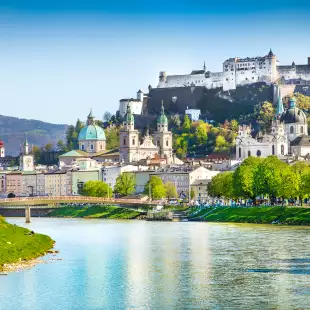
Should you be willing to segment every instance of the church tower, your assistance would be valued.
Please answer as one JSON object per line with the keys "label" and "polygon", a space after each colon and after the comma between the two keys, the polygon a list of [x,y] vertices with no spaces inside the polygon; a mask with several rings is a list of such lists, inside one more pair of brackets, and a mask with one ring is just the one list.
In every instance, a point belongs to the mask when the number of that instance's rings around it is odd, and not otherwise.
{"label": "church tower", "polygon": [[162,158],[166,157],[167,161],[167,165],[168,164],[172,163],[173,159],[172,152],[172,132],[168,131],[168,120],[165,114],[164,109],[163,103],[162,101],[161,114],[158,118],[157,123],[157,130],[154,135],[154,138],[156,146],[159,147],[159,153]]}
{"label": "church tower", "polygon": [[128,163],[129,162],[135,162],[139,161],[139,131],[134,129],[134,116],[131,110],[131,108],[129,104],[127,106],[127,111],[124,117],[123,126],[122,130],[120,132],[120,145],[119,149],[120,157],[120,161]]}
{"label": "church tower", "polygon": [[23,144],[22,151],[20,157],[20,170],[23,171],[33,171],[34,169],[34,158],[32,154],[29,154],[29,146],[27,137],[27,133]]}

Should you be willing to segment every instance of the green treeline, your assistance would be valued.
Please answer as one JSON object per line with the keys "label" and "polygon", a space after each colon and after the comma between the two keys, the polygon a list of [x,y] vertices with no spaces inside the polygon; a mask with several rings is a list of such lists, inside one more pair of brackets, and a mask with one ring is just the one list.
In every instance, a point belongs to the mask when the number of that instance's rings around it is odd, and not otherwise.
{"label": "green treeline", "polygon": [[304,162],[297,162],[291,165],[280,160],[275,156],[270,156],[266,158],[250,157],[244,160],[240,166],[233,172],[226,172],[216,175],[208,185],[208,192],[211,197],[221,197],[229,199],[250,199],[254,202],[259,197],[269,198],[272,204],[277,200],[291,199],[303,201],[302,200],[310,197],[310,167],[308,163]]}
{"label": "green treeline", "polygon": [[0,217],[0,270],[2,269],[4,264],[16,263],[20,261],[25,261],[33,259],[43,255],[54,246],[54,241],[48,236],[31,232],[30,230],[7,223],[4,219]]}

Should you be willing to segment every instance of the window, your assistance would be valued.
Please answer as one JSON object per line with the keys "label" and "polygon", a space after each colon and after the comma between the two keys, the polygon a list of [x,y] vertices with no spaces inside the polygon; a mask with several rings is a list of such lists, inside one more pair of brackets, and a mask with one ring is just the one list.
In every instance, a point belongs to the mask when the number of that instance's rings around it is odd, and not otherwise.
{"label": "window", "polygon": [[284,145],[281,145],[281,155],[284,155]]}
{"label": "window", "polygon": [[123,145],[126,145],[126,139],[124,137],[123,141]]}
{"label": "window", "polygon": [[261,151],[259,150],[258,149],[256,155],[257,153],[257,157],[260,157],[261,155]]}
{"label": "window", "polygon": [[303,126],[300,127],[300,131],[303,135],[304,131]]}
{"label": "window", "polygon": [[251,155],[251,151],[248,151],[248,157],[252,156]]}
{"label": "window", "polygon": [[276,146],[272,145],[272,155],[275,155],[275,147]]}
{"label": "window", "polygon": [[90,146],[91,151],[92,150],[94,149],[94,145],[92,143]]}
{"label": "window", "polygon": [[135,145],[135,139],[132,139],[132,145]]}
{"label": "window", "polygon": [[294,133],[294,127],[292,125],[290,128],[290,132],[291,134]]}
{"label": "window", "polygon": [[239,158],[241,158],[241,148],[239,146]]}
{"label": "window", "polygon": [[166,146],[170,145],[169,144],[167,139],[166,142]]}
{"label": "window", "polygon": [[82,150],[84,150],[84,144],[82,144],[81,147]]}

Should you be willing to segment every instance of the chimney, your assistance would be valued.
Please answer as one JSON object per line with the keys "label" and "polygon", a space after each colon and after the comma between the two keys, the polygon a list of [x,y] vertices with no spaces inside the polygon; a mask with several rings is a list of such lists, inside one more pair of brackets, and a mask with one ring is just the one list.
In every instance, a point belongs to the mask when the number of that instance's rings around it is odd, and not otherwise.
{"label": "chimney", "polygon": [[308,57],[308,66],[310,66],[310,57]]}

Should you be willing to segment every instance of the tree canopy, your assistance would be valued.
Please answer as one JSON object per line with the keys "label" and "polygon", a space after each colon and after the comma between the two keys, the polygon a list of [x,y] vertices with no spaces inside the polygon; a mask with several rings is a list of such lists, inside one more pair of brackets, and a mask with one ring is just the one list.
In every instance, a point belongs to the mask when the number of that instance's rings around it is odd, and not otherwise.
{"label": "tree canopy", "polygon": [[106,183],[102,181],[94,180],[90,180],[92,181],[87,181],[84,185],[82,190],[81,193],[83,196],[100,197],[112,197],[112,194],[113,192],[110,186]]}
{"label": "tree canopy", "polygon": [[114,192],[119,194],[123,196],[126,196],[131,194],[135,192],[135,188],[136,182],[135,175],[132,173],[122,173],[117,177],[116,182],[116,184],[114,188]]}
{"label": "tree canopy", "polygon": [[152,199],[157,199],[166,198],[166,189],[163,183],[161,178],[157,176],[151,176],[148,182],[146,183],[145,188],[145,194],[149,195],[150,193]]}

